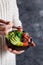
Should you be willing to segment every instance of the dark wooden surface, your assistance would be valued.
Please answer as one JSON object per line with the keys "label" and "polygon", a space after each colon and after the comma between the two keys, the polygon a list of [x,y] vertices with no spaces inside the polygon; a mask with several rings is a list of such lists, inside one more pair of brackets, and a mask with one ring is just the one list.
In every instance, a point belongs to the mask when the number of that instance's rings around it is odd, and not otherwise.
{"label": "dark wooden surface", "polygon": [[32,48],[34,47],[29,48],[27,51],[20,55],[17,55],[16,57],[16,61],[17,65],[43,65],[43,0],[18,0],[18,3],[17,1],[20,13],[20,18],[23,24],[23,27],[25,31],[29,32],[30,36],[34,37],[33,38],[33,42],[34,40],[36,44],[36,47]]}

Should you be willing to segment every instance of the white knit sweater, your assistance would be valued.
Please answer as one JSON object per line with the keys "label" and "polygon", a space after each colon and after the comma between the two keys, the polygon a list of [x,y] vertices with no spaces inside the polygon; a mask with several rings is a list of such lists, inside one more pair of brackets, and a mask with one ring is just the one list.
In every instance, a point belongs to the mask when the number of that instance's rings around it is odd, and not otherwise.
{"label": "white knit sweater", "polygon": [[0,19],[4,19],[5,20],[14,22],[14,25],[17,26],[22,26],[22,24],[20,20],[19,19],[19,14],[17,4],[16,0],[0,0]]}
{"label": "white knit sweater", "polygon": [[[17,6],[16,0],[0,0],[0,19],[1,19],[14,22],[14,25],[17,26],[22,26],[22,24],[20,20],[19,19],[19,14]],[[16,65],[15,60],[15,54],[13,54],[9,52],[6,51],[5,53],[5,50],[2,50],[5,48],[3,48],[5,41],[4,40],[5,38],[4,37],[0,36],[0,65]]]}

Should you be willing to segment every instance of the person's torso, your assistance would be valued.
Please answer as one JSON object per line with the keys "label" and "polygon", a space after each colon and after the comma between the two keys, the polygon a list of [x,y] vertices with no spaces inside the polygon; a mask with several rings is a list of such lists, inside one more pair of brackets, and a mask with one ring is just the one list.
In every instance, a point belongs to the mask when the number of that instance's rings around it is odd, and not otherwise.
{"label": "person's torso", "polygon": [[14,6],[15,8],[16,0],[0,0],[0,19],[3,19],[12,21],[13,17],[13,13],[15,9]]}
{"label": "person's torso", "polygon": [[[16,5],[16,0],[0,0],[0,19],[11,21],[13,20],[13,13],[16,7],[15,3]],[[13,54],[9,52],[6,52],[8,51],[4,49],[5,39],[4,37],[0,35],[0,65],[14,65],[12,64],[16,65],[16,60],[15,62],[16,58],[15,60],[15,54]]]}

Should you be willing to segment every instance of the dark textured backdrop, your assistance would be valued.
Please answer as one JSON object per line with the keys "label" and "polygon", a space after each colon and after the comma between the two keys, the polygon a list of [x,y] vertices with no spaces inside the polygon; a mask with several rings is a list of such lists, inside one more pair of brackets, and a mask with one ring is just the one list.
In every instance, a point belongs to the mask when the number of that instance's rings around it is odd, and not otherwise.
{"label": "dark textured backdrop", "polygon": [[24,30],[30,33],[30,36],[32,36],[34,41],[36,42],[37,46],[33,48],[33,47],[30,48],[25,52],[23,54],[17,55],[17,61],[16,59],[17,65],[43,65],[43,0],[17,0],[17,2],[19,9],[20,14],[20,18],[23,24]]}

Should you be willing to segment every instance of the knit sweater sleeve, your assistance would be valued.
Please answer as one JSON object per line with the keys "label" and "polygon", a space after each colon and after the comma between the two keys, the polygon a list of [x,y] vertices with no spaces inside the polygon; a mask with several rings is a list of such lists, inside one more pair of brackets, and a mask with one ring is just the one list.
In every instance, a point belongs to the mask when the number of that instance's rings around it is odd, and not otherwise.
{"label": "knit sweater sleeve", "polygon": [[16,27],[21,26],[22,28],[22,23],[20,19],[19,18],[19,10],[17,4],[17,2],[15,2],[14,9],[15,7],[14,11],[15,9],[13,19],[14,24]]}

